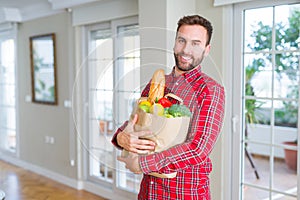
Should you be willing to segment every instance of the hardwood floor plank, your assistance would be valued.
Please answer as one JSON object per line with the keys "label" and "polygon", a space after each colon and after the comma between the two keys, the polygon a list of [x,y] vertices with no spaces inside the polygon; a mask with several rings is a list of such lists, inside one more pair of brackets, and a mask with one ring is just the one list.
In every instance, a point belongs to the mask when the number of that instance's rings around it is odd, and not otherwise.
{"label": "hardwood floor plank", "polygon": [[6,195],[5,200],[106,200],[103,198],[83,190],[78,190],[54,181],[48,178],[42,176],[0,160],[0,189],[4,191]]}

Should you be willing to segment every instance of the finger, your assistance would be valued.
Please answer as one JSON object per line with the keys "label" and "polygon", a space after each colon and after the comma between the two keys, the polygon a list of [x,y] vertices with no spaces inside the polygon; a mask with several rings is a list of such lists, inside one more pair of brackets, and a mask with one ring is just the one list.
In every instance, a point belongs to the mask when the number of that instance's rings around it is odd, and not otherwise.
{"label": "finger", "polygon": [[153,134],[152,131],[137,131],[139,132],[135,132],[135,135],[139,137],[148,136]]}
{"label": "finger", "polygon": [[149,145],[136,145],[136,147],[134,147],[138,150],[137,151],[141,150],[144,151],[154,151],[155,150],[155,146]]}
{"label": "finger", "polygon": [[150,146],[150,149],[152,146],[152,148],[156,146],[156,143],[154,141],[147,139],[138,139],[137,142],[134,142],[138,145]]}
{"label": "finger", "polygon": [[130,121],[129,121],[127,126],[132,127],[136,124],[138,117],[138,115],[136,114],[134,114]]}
{"label": "finger", "polygon": [[141,155],[146,155],[150,154],[151,151],[147,150],[137,150],[137,153]]}
{"label": "finger", "polygon": [[134,116],[131,122],[132,122],[133,125],[135,125],[138,119],[138,115],[136,114],[134,114]]}
{"label": "finger", "polygon": [[118,155],[117,160],[125,163],[126,159],[127,158],[124,158],[120,156],[119,157]]}

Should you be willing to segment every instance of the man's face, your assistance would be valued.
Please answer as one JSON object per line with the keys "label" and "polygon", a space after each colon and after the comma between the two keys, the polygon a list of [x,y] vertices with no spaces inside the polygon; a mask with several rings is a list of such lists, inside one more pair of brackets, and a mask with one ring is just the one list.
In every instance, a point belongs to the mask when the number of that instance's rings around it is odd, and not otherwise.
{"label": "man's face", "polygon": [[205,28],[199,25],[182,25],[179,29],[176,37],[174,49],[174,54],[175,58],[176,66],[179,70],[185,72],[185,71],[189,71],[193,69],[198,66],[202,61],[204,57],[208,55],[210,49],[210,45],[206,46],[207,38],[207,32]]}

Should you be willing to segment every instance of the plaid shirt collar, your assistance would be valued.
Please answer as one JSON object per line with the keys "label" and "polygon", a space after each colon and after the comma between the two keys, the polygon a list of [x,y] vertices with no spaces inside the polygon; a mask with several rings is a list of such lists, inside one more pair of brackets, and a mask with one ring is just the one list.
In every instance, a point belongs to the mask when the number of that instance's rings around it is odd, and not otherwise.
{"label": "plaid shirt collar", "polygon": [[[196,80],[200,75],[201,77],[202,72],[201,67],[202,69],[201,65],[200,65],[196,67],[192,70],[182,74],[181,77],[182,75],[185,79],[186,80],[190,83],[191,83]],[[172,76],[175,80],[179,77],[176,77],[175,72],[175,67],[173,67],[172,74]]]}

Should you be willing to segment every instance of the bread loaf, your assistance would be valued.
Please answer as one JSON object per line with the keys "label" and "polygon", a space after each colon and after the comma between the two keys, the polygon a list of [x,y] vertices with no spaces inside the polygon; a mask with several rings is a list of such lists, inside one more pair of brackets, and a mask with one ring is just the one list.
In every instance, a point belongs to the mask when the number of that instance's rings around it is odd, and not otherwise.
{"label": "bread loaf", "polygon": [[164,70],[160,69],[159,69],[155,71],[152,77],[149,94],[148,95],[148,101],[152,103],[152,104],[156,102],[156,101],[160,99],[164,96],[165,82],[165,75]]}

